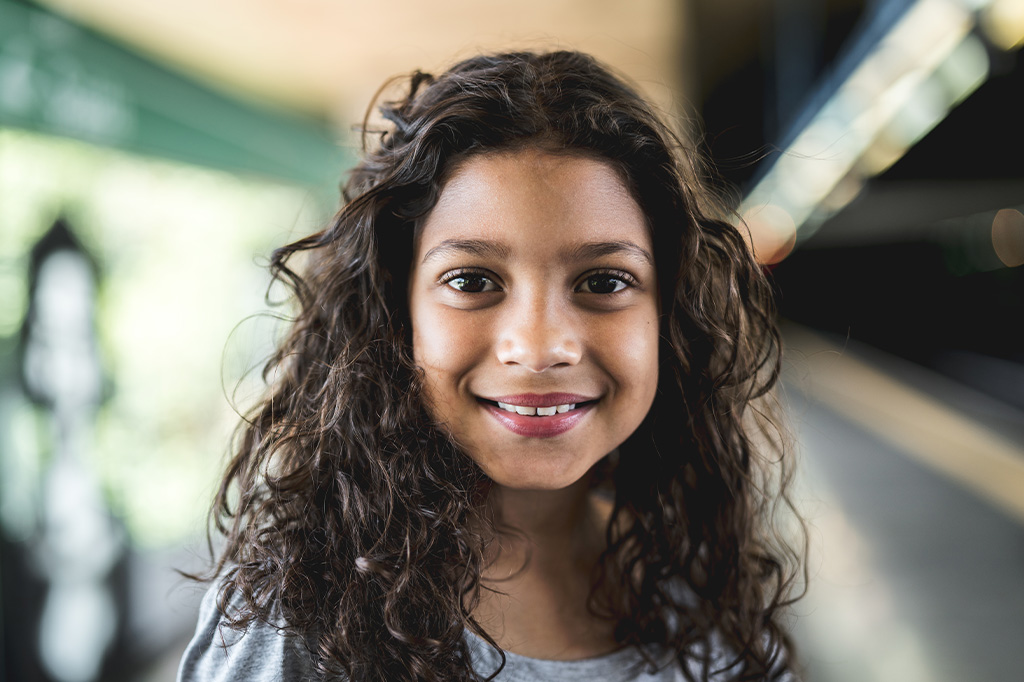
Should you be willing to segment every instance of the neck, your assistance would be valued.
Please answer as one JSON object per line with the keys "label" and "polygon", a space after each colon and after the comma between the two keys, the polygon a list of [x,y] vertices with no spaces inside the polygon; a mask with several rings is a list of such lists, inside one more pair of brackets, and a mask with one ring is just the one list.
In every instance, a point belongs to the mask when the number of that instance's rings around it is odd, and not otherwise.
{"label": "neck", "polygon": [[488,500],[497,528],[497,542],[501,555],[493,557],[503,564],[526,551],[541,559],[567,559],[603,542],[603,525],[592,498],[590,477],[586,476],[567,488],[556,490],[516,490],[495,485]]}
{"label": "neck", "polygon": [[610,509],[591,495],[590,479],[586,478],[565,489],[550,491],[512,490],[495,486],[488,501],[496,522],[498,534],[483,577],[483,588],[473,615],[505,650],[540,658],[582,658],[610,651],[617,646],[611,634],[611,623],[594,618],[587,610],[592,571],[604,546],[604,530]]}

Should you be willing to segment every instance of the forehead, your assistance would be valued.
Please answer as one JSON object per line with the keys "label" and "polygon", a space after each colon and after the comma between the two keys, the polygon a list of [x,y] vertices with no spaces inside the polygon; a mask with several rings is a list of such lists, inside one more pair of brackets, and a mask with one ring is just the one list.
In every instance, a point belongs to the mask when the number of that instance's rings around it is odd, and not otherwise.
{"label": "forehead", "polygon": [[449,174],[441,193],[462,193],[480,189],[521,189],[535,192],[546,188],[563,192],[575,186],[581,192],[598,192],[616,196],[622,199],[632,198],[618,169],[609,161],[596,156],[574,151],[555,152],[532,147],[522,149],[497,151],[471,155],[457,162]]}
{"label": "forehead", "polygon": [[437,203],[422,223],[419,237],[426,242],[450,238],[453,232],[484,232],[495,238],[511,238],[524,231],[549,238],[582,239],[631,239],[649,244],[645,217],[616,168],[609,162],[588,156],[549,152],[537,149],[522,150],[474,155],[458,164],[443,187]]}

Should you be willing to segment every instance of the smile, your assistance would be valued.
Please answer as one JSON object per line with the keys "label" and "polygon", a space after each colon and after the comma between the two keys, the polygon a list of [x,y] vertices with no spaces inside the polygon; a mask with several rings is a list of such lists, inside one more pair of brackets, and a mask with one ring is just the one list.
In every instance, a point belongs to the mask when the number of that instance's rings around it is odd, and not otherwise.
{"label": "smile", "polygon": [[544,395],[524,394],[493,399],[477,398],[489,414],[507,429],[520,436],[545,438],[560,435],[574,428],[600,400],[581,395],[562,393]]}
{"label": "smile", "polygon": [[521,415],[534,416],[551,416],[557,413],[565,413],[575,409],[576,404],[572,403],[549,406],[534,407],[514,405],[497,401],[497,406],[504,410]]}

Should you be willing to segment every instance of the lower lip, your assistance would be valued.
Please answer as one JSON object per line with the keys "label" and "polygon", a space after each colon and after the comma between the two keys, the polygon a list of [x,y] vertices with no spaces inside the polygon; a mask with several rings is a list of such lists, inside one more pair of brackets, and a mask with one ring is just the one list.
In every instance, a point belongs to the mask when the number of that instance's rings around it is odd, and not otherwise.
{"label": "lower lip", "polygon": [[489,403],[482,403],[492,416],[502,425],[517,435],[539,438],[545,438],[557,436],[571,430],[597,403],[589,403],[568,412],[547,416],[529,416],[510,412]]}

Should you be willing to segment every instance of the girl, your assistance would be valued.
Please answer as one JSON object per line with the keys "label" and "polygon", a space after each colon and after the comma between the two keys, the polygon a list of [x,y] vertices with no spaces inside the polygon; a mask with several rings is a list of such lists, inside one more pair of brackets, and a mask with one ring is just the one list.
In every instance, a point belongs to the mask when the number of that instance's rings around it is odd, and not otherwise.
{"label": "girl", "polygon": [[[719,217],[698,176],[696,153],[685,148],[632,89],[584,54],[507,54],[469,58],[437,77],[415,72],[405,97],[380,108],[390,125],[366,150],[344,189],[344,205],[327,229],[276,251],[270,267],[294,292],[298,310],[290,333],[264,370],[270,393],[246,423],[216,499],[215,518],[227,541],[179,675],[180,680],[731,680],[792,679],[791,645],[780,621],[800,558],[773,531],[772,514],[787,479],[780,449],[769,447],[756,404],[776,380],[780,353],[767,284],[739,232]],[[291,264],[303,254],[302,275]]]}

